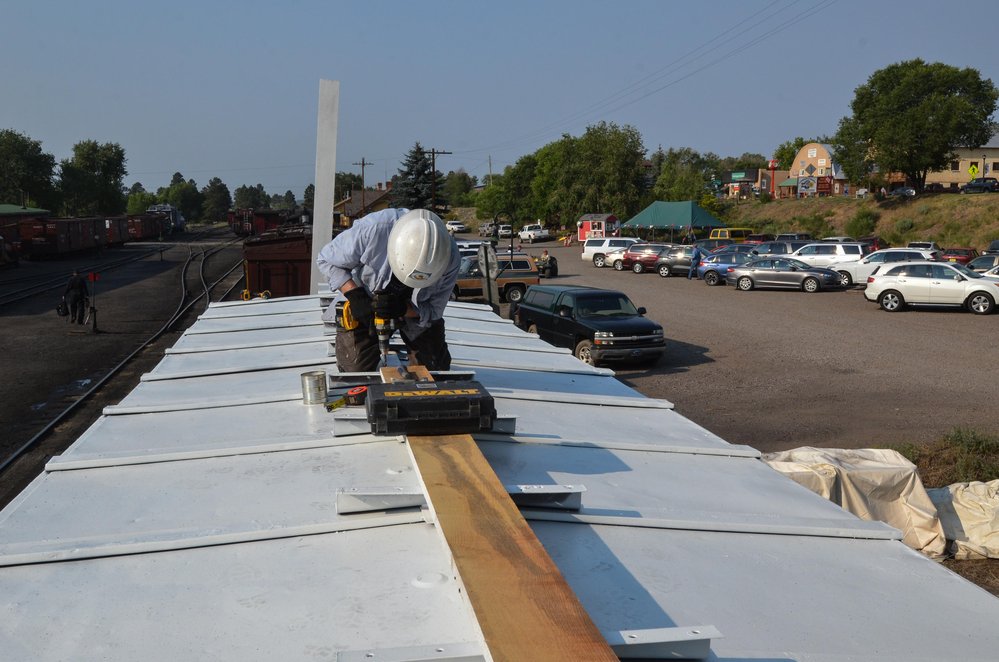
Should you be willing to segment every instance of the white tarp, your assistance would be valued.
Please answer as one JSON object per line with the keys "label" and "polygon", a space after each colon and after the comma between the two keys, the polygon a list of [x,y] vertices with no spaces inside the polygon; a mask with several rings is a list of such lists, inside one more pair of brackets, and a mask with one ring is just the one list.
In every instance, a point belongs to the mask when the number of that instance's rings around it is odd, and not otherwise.
{"label": "white tarp", "polygon": [[952,542],[951,551],[956,559],[962,560],[988,558],[999,558],[999,479],[988,482],[955,483],[946,487],[927,490],[937,508],[946,538]]}
{"label": "white tarp", "polygon": [[884,449],[823,449],[804,447],[788,451],[764,454],[763,459],[773,468],[801,485],[830,500],[863,519],[881,521],[901,530],[906,544],[932,558],[943,557],[946,547],[946,538],[934,505],[922,484],[915,466],[896,451]]}

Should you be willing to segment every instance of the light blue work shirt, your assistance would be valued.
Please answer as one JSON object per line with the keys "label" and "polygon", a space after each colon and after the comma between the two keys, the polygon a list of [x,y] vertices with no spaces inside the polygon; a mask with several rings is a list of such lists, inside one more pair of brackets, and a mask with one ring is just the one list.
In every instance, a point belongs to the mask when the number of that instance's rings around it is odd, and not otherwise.
{"label": "light blue work shirt", "polygon": [[[352,227],[339,234],[322,248],[317,258],[318,269],[327,279],[331,290],[338,290],[348,279],[365,288],[369,295],[386,288],[389,284],[392,274],[388,256],[388,239],[395,222],[409,210],[392,208],[371,213],[354,222]],[[443,317],[443,313],[457,280],[460,263],[460,255],[456,242],[450,237],[452,245],[450,262],[443,276],[430,286],[414,290],[412,302],[419,315],[418,327],[426,328],[434,321]],[[419,334],[416,329],[406,329],[412,338]]]}

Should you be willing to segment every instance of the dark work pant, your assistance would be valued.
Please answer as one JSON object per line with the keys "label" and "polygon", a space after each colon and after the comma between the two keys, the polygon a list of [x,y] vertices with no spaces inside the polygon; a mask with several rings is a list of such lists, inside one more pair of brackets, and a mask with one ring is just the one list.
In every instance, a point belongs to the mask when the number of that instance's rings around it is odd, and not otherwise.
{"label": "dark work pant", "polygon": [[71,322],[75,321],[79,324],[83,323],[86,312],[86,306],[87,300],[84,298],[70,296],[67,300],[70,312],[69,321]]}
{"label": "dark work pant", "polygon": [[[338,328],[335,349],[338,368],[340,372],[370,372],[377,369],[380,358],[380,354],[376,337],[372,336],[366,326],[350,331]],[[425,366],[429,371],[450,370],[451,358],[445,339],[445,328],[443,319],[439,319],[415,338],[408,338],[405,333],[401,334],[410,353],[409,364]]]}

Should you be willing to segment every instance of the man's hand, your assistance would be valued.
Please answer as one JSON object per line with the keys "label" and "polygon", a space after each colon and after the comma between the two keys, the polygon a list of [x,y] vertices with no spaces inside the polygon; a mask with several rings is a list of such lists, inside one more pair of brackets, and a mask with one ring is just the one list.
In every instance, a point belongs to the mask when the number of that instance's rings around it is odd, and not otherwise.
{"label": "man's hand", "polygon": [[343,293],[350,305],[350,311],[352,316],[364,329],[373,326],[374,312],[372,305],[372,300],[363,287],[356,287]]}
{"label": "man's hand", "polygon": [[384,292],[379,292],[374,294],[373,307],[375,316],[382,319],[398,319],[403,317],[407,311],[407,301],[403,298],[397,295]]}

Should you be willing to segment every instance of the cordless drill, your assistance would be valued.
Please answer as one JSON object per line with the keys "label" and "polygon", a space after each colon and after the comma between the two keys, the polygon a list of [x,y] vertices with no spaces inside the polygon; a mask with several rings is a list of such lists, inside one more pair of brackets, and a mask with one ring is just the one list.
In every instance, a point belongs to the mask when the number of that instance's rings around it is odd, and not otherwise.
{"label": "cordless drill", "polygon": [[381,358],[380,366],[387,366],[387,359],[389,351],[389,343],[394,331],[394,321],[391,319],[387,319],[380,317],[376,314],[374,318],[374,322]]}

